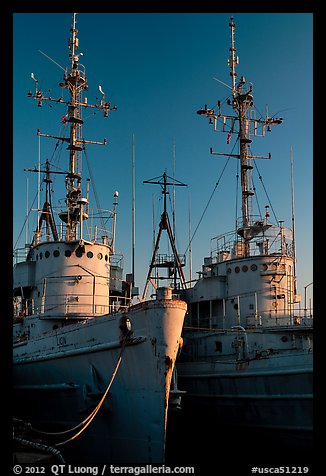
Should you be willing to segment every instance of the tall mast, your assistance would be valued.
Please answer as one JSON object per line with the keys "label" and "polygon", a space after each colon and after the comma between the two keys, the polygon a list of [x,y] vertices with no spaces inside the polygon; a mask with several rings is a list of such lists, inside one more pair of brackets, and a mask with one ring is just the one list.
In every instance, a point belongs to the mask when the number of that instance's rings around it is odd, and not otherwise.
{"label": "tall mast", "polygon": [[228,61],[228,65],[229,65],[231,69],[231,73],[230,73],[232,80],[232,93],[234,99],[236,95],[236,78],[237,74],[235,70],[237,65],[239,61],[238,57],[236,55],[235,41],[234,39],[235,25],[233,21],[233,17],[231,17],[230,20],[229,26],[231,30],[231,45],[230,49],[231,55]]}
{"label": "tall mast", "polygon": [[88,89],[88,85],[85,73],[85,67],[79,63],[79,58],[84,53],[77,53],[79,46],[79,41],[77,37],[78,31],[76,27],[76,13],[73,13],[72,20],[72,26],[70,30],[70,37],[68,42],[69,54],[69,64],[66,69],[60,87],[67,90],[70,97],[68,100],[64,100],[62,96],[58,99],[43,96],[42,92],[38,86],[38,82],[32,72],[32,78],[35,82],[35,93],[29,92],[28,96],[38,101],[38,106],[42,106],[42,101],[52,101],[66,104],[68,109],[67,113],[63,118],[63,122],[69,124],[69,137],[59,137],[42,133],[38,130],[38,135],[57,139],[68,143],[67,148],[69,152],[69,164],[68,171],[66,175],[66,210],[59,214],[60,219],[66,224],[66,240],[73,240],[77,238],[77,225],[87,218],[87,213],[84,213],[83,208],[85,201],[82,197],[81,182],[82,184],[81,167],[81,154],[84,148],[85,144],[93,144],[106,145],[106,139],[102,142],[87,140],[83,139],[82,128],[83,123],[82,116],[82,108],[93,108],[103,110],[105,118],[110,110],[117,110],[116,106],[111,107],[110,103],[105,101],[105,95],[100,85],[99,90],[102,96],[99,104],[89,104],[86,97],[82,98],[83,91]]}
{"label": "tall mast", "polygon": [[135,205],[135,136],[133,132],[132,137],[132,287],[136,286],[135,285],[135,240],[136,236],[135,227],[135,212],[136,214]]}
{"label": "tall mast", "polygon": [[294,271],[293,273],[294,277],[294,293],[296,294],[297,290],[296,289],[296,253],[295,232],[295,213],[294,192],[294,176],[293,155],[293,148],[291,144],[290,153],[291,177],[291,204],[292,226],[292,232],[293,254],[293,263]]}
{"label": "tall mast", "polygon": [[[166,198],[169,193],[167,187],[168,186],[187,186],[187,185],[167,175],[166,171],[164,171],[163,175],[149,180],[143,181],[143,183],[160,185],[162,189],[163,199],[163,212],[161,216],[158,233],[149,269],[143,294],[143,298],[145,300],[150,282],[157,289],[157,285],[154,279],[161,279],[156,276],[152,276],[152,272],[155,267],[160,267],[170,269],[174,275],[174,284],[176,289],[176,279],[175,274],[177,269],[183,290],[186,288],[186,280],[182,268],[183,264],[181,259],[182,257],[178,255],[175,243],[175,239],[167,211],[167,207]],[[164,259],[156,254],[159,248],[160,240],[163,230],[166,230],[173,253],[173,262],[166,255]],[[169,183],[168,178],[173,181]],[[168,277],[164,277],[163,279],[168,279]]]}
{"label": "tall mast", "polygon": [[220,101],[218,101],[218,113],[216,114],[214,110],[206,107],[199,109],[198,114],[208,117],[213,125],[215,131],[228,133],[227,144],[229,143],[233,132],[236,132],[235,123],[238,122],[238,128],[237,135],[239,142],[239,154],[235,154],[215,152],[211,150],[211,154],[237,158],[240,160],[241,174],[241,209],[242,211],[241,222],[238,226],[237,233],[243,239],[244,249],[244,255],[249,257],[250,251],[250,240],[259,233],[268,225],[265,224],[258,225],[251,220],[252,214],[251,200],[254,193],[252,182],[251,172],[253,168],[251,164],[251,159],[260,158],[271,158],[271,155],[265,156],[255,156],[250,154],[249,145],[252,142],[249,136],[265,136],[266,127],[269,131],[271,125],[281,124],[282,119],[267,116],[264,118],[256,119],[254,114],[249,114],[254,106],[251,83],[247,83],[243,75],[238,82],[237,77],[236,68],[239,63],[239,59],[236,54],[235,39],[235,24],[231,16],[229,24],[231,36],[231,45],[229,50],[231,54],[227,61],[230,68],[230,75],[232,79],[232,100],[228,99],[227,104],[232,106],[235,116],[222,114]]}
{"label": "tall mast", "polygon": [[81,118],[81,109],[80,105],[82,92],[86,87],[87,81],[79,66],[79,58],[80,54],[76,54],[79,45],[79,41],[77,37],[78,30],[76,28],[76,13],[73,13],[73,24],[70,30],[71,34],[68,47],[72,51],[69,55],[70,61],[70,68],[64,76],[65,86],[69,91],[71,98],[68,108],[68,120],[70,127],[70,139],[68,148],[69,152],[69,173],[67,177],[67,192],[66,196],[67,212],[67,239],[74,239],[77,220],[74,220],[74,212],[76,208],[77,202],[81,197],[81,192],[80,157],[82,149],[78,142],[82,136],[82,126],[83,122]]}
{"label": "tall mast", "polygon": [[[242,202],[242,225],[244,230],[247,230],[249,226],[249,214],[250,200],[254,193],[251,187],[251,181],[249,181],[249,174],[252,169],[248,155],[248,145],[251,141],[246,134],[246,119],[248,107],[249,108],[253,106],[252,86],[244,92],[245,79],[242,75],[239,82],[240,83],[236,84],[236,66],[238,63],[238,59],[235,55],[236,51],[234,39],[234,35],[235,25],[232,16],[229,25],[231,32],[231,54],[230,63],[232,81],[233,85],[232,90],[233,96],[232,107],[238,117],[239,125],[239,140],[241,176]],[[244,236],[245,250],[245,256],[249,255],[249,241]]]}

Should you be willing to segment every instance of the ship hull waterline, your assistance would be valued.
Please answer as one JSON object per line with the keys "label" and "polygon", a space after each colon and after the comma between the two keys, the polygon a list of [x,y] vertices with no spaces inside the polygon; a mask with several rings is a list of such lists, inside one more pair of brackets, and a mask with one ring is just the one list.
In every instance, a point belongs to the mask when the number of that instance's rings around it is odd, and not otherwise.
{"label": "ship hull waterline", "polygon": [[181,363],[177,365],[178,371],[178,381],[179,388],[186,391],[183,400],[183,406],[185,413],[192,414],[197,411],[208,412],[211,417],[222,424],[238,426],[285,433],[292,433],[312,442],[313,418],[313,396],[311,391],[313,378],[312,359],[312,354],[302,353],[297,353],[296,357],[284,356],[277,356],[251,362],[238,362],[237,364],[229,362],[203,362]]}

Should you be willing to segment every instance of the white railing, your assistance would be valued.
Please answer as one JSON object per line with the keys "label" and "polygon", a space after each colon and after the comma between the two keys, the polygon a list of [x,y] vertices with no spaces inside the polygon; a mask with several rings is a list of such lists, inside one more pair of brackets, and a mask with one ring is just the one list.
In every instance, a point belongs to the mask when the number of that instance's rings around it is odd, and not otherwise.
{"label": "white railing", "polygon": [[[248,242],[250,251],[250,256],[264,255],[268,255],[276,253],[285,254],[289,256],[293,256],[293,241],[292,230],[286,227],[275,226],[271,226],[267,229],[259,233]],[[231,231],[224,234],[222,234],[211,239],[211,257],[214,262],[219,262],[227,257],[230,258],[243,256],[244,252],[244,242],[236,232],[237,231]]]}

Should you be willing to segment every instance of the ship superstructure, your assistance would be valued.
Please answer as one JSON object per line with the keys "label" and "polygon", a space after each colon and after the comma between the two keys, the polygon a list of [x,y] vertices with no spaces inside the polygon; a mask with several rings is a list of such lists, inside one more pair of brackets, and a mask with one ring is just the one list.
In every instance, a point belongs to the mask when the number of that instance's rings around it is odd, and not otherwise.
{"label": "ship superstructure", "polygon": [[211,150],[211,154],[231,157],[238,160],[241,189],[241,214],[233,231],[214,237],[211,241],[211,251],[204,261],[199,277],[191,288],[186,290],[183,295],[189,306],[189,314],[184,329],[184,346],[178,366],[179,387],[187,392],[184,398],[184,404],[197,409],[208,409],[210,415],[216,415],[221,422],[284,430],[302,431],[308,436],[312,432],[312,378],[313,338],[312,316],[299,314],[295,305],[301,297],[297,295],[295,241],[294,230],[287,227],[280,221],[273,225],[270,219],[270,205],[260,209],[257,215],[253,210],[255,191],[252,176],[257,159],[272,157],[252,155],[251,146],[252,140],[282,123],[282,119],[268,116],[257,118],[254,110],[253,87],[242,75],[239,79],[236,70],[239,61],[235,46],[235,24],[232,17],[229,24],[231,36],[229,63],[232,93],[227,102],[234,113],[224,114],[219,100],[217,112],[206,105],[196,113],[208,118],[215,131],[227,134],[227,143],[236,136],[237,154],[225,154]]}
{"label": "ship superstructure", "polygon": [[[54,446],[66,447],[79,463],[163,463],[165,455],[165,438],[171,380],[176,357],[182,343],[181,332],[187,305],[171,293],[169,288],[159,287],[154,299],[132,304],[134,277],[129,275],[123,280],[122,256],[115,252],[115,229],[118,192],[114,193],[113,210],[93,209],[89,203],[90,181],[82,182],[82,161],[88,144],[106,144],[106,139],[102,142],[86,140],[83,134],[83,112],[86,108],[101,111],[106,115],[117,108],[106,101],[105,94],[100,85],[101,100],[95,104],[90,104],[84,94],[88,87],[85,68],[80,62],[79,44],[76,25],[76,14],[73,14],[69,42],[69,63],[60,86],[62,93],[59,99],[44,95],[34,74],[35,91],[27,94],[41,106],[44,101],[62,103],[68,110],[62,118],[69,132],[61,137],[38,131],[39,137],[47,137],[67,146],[68,167],[66,171],[59,170],[48,161],[30,170],[44,176],[45,198],[43,208],[38,209],[37,225],[25,256],[16,249],[13,284],[14,298],[14,361],[15,417],[29,423],[36,436],[40,434],[50,439]],[[53,178],[57,175],[65,180],[65,204],[56,217],[51,199]],[[64,99],[63,92],[69,97]]]}

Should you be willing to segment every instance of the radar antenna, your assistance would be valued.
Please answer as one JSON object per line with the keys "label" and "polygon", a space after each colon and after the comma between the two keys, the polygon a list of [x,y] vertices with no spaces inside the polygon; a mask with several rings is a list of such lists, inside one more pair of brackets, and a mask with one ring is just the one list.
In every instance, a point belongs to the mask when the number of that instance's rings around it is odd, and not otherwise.
{"label": "radar antenna", "polygon": [[[86,201],[82,196],[81,185],[82,181],[81,170],[81,156],[86,144],[91,144],[106,145],[108,140],[104,139],[102,142],[83,139],[82,126],[83,124],[82,113],[83,108],[92,108],[104,111],[104,117],[108,116],[109,111],[116,110],[116,106],[111,107],[110,102],[105,102],[105,96],[101,88],[102,100],[97,104],[92,104],[88,103],[87,98],[82,98],[83,92],[88,89],[88,84],[85,72],[85,66],[79,63],[79,58],[84,53],[77,53],[79,46],[79,41],[77,37],[78,31],[76,27],[76,13],[73,13],[72,22],[68,47],[70,51],[69,56],[69,66],[64,71],[63,82],[59,83],[61,88],[68,90],[70,98],[65,100],[61,97],[57,99],[45,96],[39,87],[39,83],[32,72],[31,77],[35,83],[35,92],[28,91],[28,96],[38,101],[38,107],[42,106],[43,101],[51,101],[67,105],[68,111],[65,117],[65,123],[68,123],[70,130],[69,137],[60,137],[42,133],[38,130],[37,135],[57,139],[68,143],[67,149],[69,152],[69,167],[66,177],[66,210],[59,214],[60,219],[66,224],[66,240],[74,240],[77,236],[77,224],[82,224],[82,220],[88,218],[87,213],[84,213],[81,204]],[[51,61],[55,61],[48,57]],[[57,62],[56,64],[61,67]]]}
{"label": "radar antenna", "polygon": [[[232,99],[228,99],[227,104],[231,106],[236,115],[230,115],[222,114],[221,109],[221,102],[218,100],[218,112],[211,108],[206,105],[196,112],[198,114],[209,118],[209,122],[214,125],[214,131],[227,133],[227,144],[231,142],[232,135],[235,131],[235,123],[238,123],[237,139],[239,140],[239,153],[235,154],[215,152],[210,148],[210,153],[214,155],[220,155],[240,159],[241,169],[242,212],[241,222],[237,228],[237,232],[244,242],[244,255],[249,257],[250,251],[250,240],[259,233],[263,231],[271,226],[265,220],[253,221],[251,212],[252,208],[252,198],[255,194],[252,179],[252,168],[251,159],[271,159],[271,154],[264,156],[251,155],[249,149],[251,141],[250,136],[257,136],[264,137],[266,132],[271,130],[271,126],[280,124],[283,120],[282,118],[269,117],[267,112],[264,118],[256,119],[252,92],[253,88],[251,83],[247,82],[243,75],[237,82],[237,74],[236,69],[239,62],[239,58],[236,54],[235,39],[235,24],[231,16],[229,24],[231,36],[230,56],[228,59],[228,65],[230,69],[230,75],[232,79]],[[217,78],[213,78],[220,82]]]}

